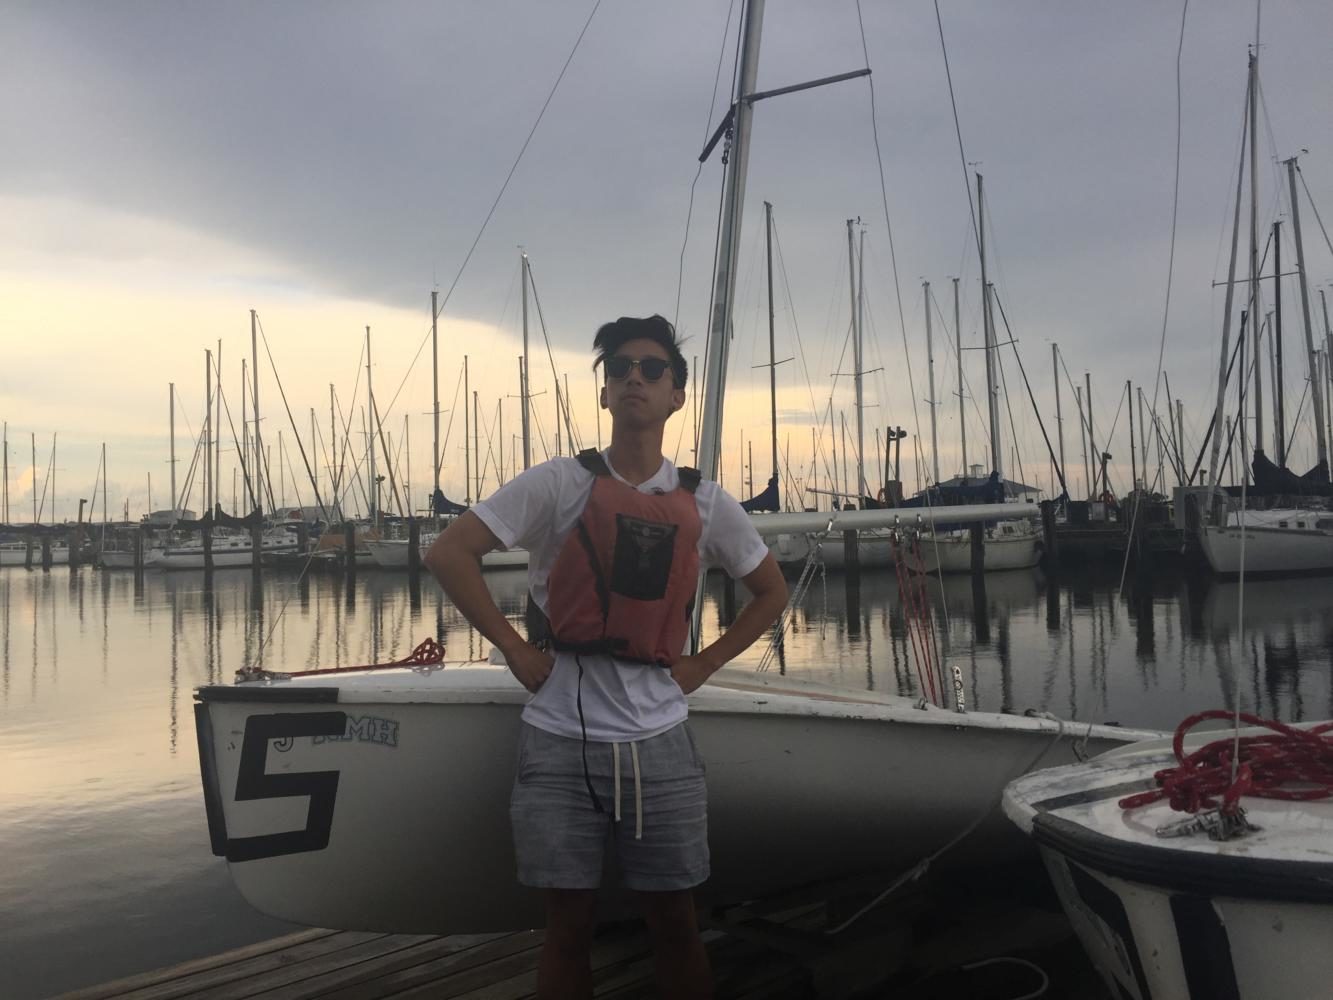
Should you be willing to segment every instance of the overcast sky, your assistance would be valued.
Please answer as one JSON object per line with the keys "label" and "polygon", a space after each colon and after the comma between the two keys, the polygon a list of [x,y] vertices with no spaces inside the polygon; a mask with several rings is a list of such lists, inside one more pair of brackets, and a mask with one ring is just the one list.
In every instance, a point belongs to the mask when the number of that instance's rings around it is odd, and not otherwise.
{"label": "overcast sky", "polygon": [[[257,309],[282,385],[308,446],[311,407],[327,448],[330,382],[349,416],[364,402],[364,327],[372,327],[376,401],[398,449],[409,418],[415,499],[422,503],[431,478],[429,292],[446,293],[593,7],[592,2],[9,3],[0,6],[0,330],[0,418],[8,422],[11,521],[32,517],[31,433],[36,435],[38,495],[57,433],[57,515],[74,517],[78,496],[89,496],[106,441],[113,513],[128,497],[132,514],[168,504],[168,382],[180,393],[177,444],[182,480],[203,411],[204,350],[221,340],[227,405],[240,422],[240,359],[249,357],[249,309]],[[740,494],[741,441],[755,441],[755,484],[768,477],[767,361],[761,202],[773,201],[782,266],[777,328],[780,379],[780,441],[794,476],[807,476],[815,408],[854,423],[844,347],[850,317],[845,220],[864,219],[867,310],[867,466],[875,468],[874,426],[907,426],[930,461],[922,279],[929,280],[949,329],[934,321],[941,476],[960,469],[950,279],[961,274],[963,346],[979,344],[979,271],[933,4],[864,2],[863,13],[910,364],[905,357],[865,79],[759,103],[755,113],[725,432],[724,484]],[[728,101],[738,3],[625,0],[600,6],[442,316],[439,372],[445,425],[456,418],[444,456],[445,492],[463,497],[460,372],[464,353],[493,449],[517,433],[518,246],[527,248],[557,369],[568,376],[583,444],[597,440],[589,344],[599,322],[621,315],[676,314],[679,259],[686,248],[678,318],[690,355],[703,353],[721,163],[716,153],[698,178],[687,244],[686,219],[701,144]],[[1045,419],[1054,418],[1050,342],[1058,342],[1074,379],[1092,371],[1098,439],[1111,427],[1126,378],[1152,389],[1166,289],[1176,131],[1176,59],[1182,4],[961,3],[940,2],[966,155],[986,177],[990,267]],[[1230,214],[1255,5],[1196,1],[1186,15],[1182,69],[1183,133],[1174,283],[1164,363],[1196,449],[1215,387]],[[1281,159],[1297,153],[1316,208],[1333,223],[1332,77],[1327,71],[1333,4],[1311,0],[1262,7],[1259,226],[1284,219],[1283,270],[1295,266]],[[855,2],[769,3],[758,80],[763,90],[865,66]],[[1049,463],[1011,354],[1004,361],[1018,443],[1003,418],[1007,474],[1049,487]],[[1305,385],[1296,284],[1283,283],[1289,420]],[[969,460],[985,442],[983,354],[966,351]],[[1312,289],[1333,279],[1333,257],[1308,202],[1300,208]],[[297,462],[272,367],[263,360],[261,395],[269,443],[281,428]],[[535,405],[549,448],[555,410],[545,349],[533,359]],[[689,418],[668,430],[668,454],[689,463]],[[1313,461],[1307,403],[1293,465]],[[1109,447],[1129,475],[1124,412]],[[1066,383],[1066,455],[1081,466]],[[232,454],[224,455],[223,498],[229,507]],[[533,306],[533,349],[543,342]]]}

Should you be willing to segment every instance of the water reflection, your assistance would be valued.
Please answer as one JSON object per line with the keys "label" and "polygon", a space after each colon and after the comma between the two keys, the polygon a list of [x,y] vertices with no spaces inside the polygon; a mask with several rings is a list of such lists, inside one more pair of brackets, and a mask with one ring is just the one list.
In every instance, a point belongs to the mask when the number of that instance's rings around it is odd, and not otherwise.
{"label": "water reflection", "polygon": [[[282,930],[256,916],[236,898],[209,852],[191,721],[190,691],[201,683],[228,683],[238,668],[295,669],[377,663],[404,657],[428,634],[444,644],[450,659],[480,660],[489,648],[427,576],[414,589],[404,575],[265,577],[258,587],[250,572],[117,574],[57,568],[47,573],[0,569],[0,819],[0,968],[51,993],[114,976],[184,957],[145,942],[177,940],[170,932],[182,913],[209,914],[190,943],[201,954],[225,947]],[[914,633],[924,612],[946,672],[959,667],[969,710],[1047,710],[1065,717],[1165,728],[1200,708],[1236,706],[1286,720],[1333,717],[1333,579],[1246,583],[1242,616],[1239,586],[1171,575],[1127,579],[1123,594],[1115,570],[1046,577],[1034,572],[988,574],[979,587],[967,576],[927,582],[917,615],[909,616],[893,573],[866,573],[850,588],[846,577],[815,576],[771,656],[769,669],[848,687],[921,695]],[[512,570],[485,576],[501,610],[517,625],[524,618],[526,575]],[[76,934],[85,940],[119,940],[93,968],[59,961]],[[722,584],[710,579],[702,614],[707,642],[728,619]],[[174,915],[166,916],[161,875],[171,872]],[[768,651],[762,640],[738,664],[756,668]]]}

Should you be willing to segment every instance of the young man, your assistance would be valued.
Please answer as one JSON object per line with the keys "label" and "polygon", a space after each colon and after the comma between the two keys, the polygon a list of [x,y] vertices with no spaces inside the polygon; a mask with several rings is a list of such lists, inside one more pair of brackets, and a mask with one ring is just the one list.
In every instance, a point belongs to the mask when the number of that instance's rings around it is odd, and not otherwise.
{"label": "young man", "polygon": [[[539,997],[591,997],[590,949],[604,853],[610,838],[625,885],[638,894],[653,941],[659,986],[666,997],[710,997],[712,977],[698,931],[691,889],[709,877],[704,769],[687,726],[686,696],[757,639],[785,607],[788,592],[779,568],[737,501],[690,469],[677,469],[662,454],[666,420],[685,405],[687,368],[670,323],[655,315],[646,319],[622,318],[599,329],[593,345],[605,375],[600,402],[613,418],[609,449],[552,460],[529,469],[455,521],[434,543],[425,561],[460,611],[502,652],[511,672],[533,694],[524,710],[511,812],[519,881],[546,892],[547,927],[538,976]],[[529,549],[529,597],[543,615],[550,644],[535,645],[520,635],[496,607],[480,575],[480,557],[499,546]],[[744,583],[753,596],[727,632],[694,655],[684,655],[699,566],[718,566]]]}

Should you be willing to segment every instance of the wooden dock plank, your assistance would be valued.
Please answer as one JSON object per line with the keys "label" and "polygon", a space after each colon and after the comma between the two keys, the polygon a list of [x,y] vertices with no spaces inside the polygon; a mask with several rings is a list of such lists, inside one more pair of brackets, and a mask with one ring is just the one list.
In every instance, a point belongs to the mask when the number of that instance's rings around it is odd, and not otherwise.
{"label": "wooden dock plank", "polygon": [[343,932],[325,929],[309,929],[214,955],[187,961],[165,969],[156,969],[63,994],[53,1000],[100,1000],[127,995],[138,989],[163,982],[165,974],[180,978],[252,958],[277,952],[304,943],[335,936]]}
{"label": "wooden dock plank", "polygon": [[411,996],[415,990],[426,989],[425,995],[443,997],[457,995],[465,990],[452,987],[457,977],[466,977],[480,969],[480,983],[506,977],[508,970],[516,964],[519,971],[526,966],[535,969],[537,954],[542,938],[541,931],[527,931],[511,934],[456,954],[449,955],[348,987],[336,989],[324,994],[325,1000],[379,1000],[386,997]]}
{"label": "wooden dock plank", "polygon": [[[69,994],[59,1000],[272,1000],[527,1000],[535,996],[537,966],[543,934],[539,931],[442,937],[309,931]],[[704,932],[720,996],[760,1000],[811,997],[809,975],[792,959],[761,945],[711,929]],[[646,931],[639,925],[618,925],[602,929],[595,942],[592,958],[595,996],[601,1000],[630,1000],[653,993],[654,964]]]}
{"label": "wooden dock plank", "polygon": [[252,1000],[324,1000],[335,995],[345,995],[353,988],[379,990],[374,981],[450,955],[461,953],[509,936],[507,932],[430,938],[387,955],[375,962],[366,962],[354,969],[342,969],[313,976],[291,984],[251,994]]}
{"label": "wooden dock plank", "polygon": [[381,935],[349,945],[341,949],[306,958],[266,972],[262,977],[250,977],[191,993],[192,1000],[247,1000],[259,994],[281,990],[284,997],[306,980],[331,976],[351,977],[367,967],[374,967],[377,960],[390,958],[417,945],[439,939],[429,936],[401,935]]}

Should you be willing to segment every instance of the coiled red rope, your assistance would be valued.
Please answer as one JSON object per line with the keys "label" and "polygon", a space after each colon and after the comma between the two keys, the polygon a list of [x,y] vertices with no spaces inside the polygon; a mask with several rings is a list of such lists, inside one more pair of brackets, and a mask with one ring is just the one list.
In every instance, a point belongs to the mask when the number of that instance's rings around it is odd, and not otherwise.
{"label": "coiled red rope", "polygon": [[368,671],[407,667],[429,667],[442,665],[445,657],[445,647],[433,638],[427,637],[407,657],[388,663],[322,668],[285,672],[266,671],[256,668],[243,668],[237,671],[236,678],[238,682],[252,680],[264,677],[283,677],[312,676],[362,671]]}
{"label": "coiled red rope", "polygon": [[[1272,733],[1236,739],[1234,735],[1215,740],[1186,755],[1182,747],[1186,733],[1200,722],[1210,719],[1233,720],[1235,713],[1219,709],[1198,713],[1183,720],[1174,733],[1173,750],[1179,765],[1158,771],[1154,776],[1160,788],[1122,798],[1118,805],[1127,810],[1165,799],[1174,810],[1191,813],[1219,807],[1224,814],[1235,815],[1241,796],[1298,801],[1308,801],[1333,797],[1333,721],[1301,729],[1245,712],[1238,715],[1246,725],[1270,729]],[[1232,776],[1232,762],[1238,746],[1238,765],[1234,782]]]}

